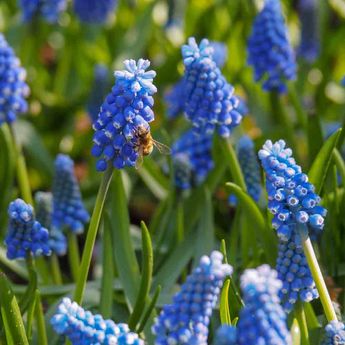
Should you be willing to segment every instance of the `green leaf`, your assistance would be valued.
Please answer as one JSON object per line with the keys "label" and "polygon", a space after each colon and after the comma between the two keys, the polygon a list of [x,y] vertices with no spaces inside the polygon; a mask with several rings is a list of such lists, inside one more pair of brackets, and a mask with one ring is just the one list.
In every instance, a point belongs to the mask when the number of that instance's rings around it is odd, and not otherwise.
{"label": "green leaf", "polygon": [[135,303],[138,291],[138,283],[140,275],[139,268],[131,241],[129,216],[128,211],[127,202],[123,185],[122,177],[120,171],[114,171],[114,177],[111,185],[110,198],[107,211],[110,222],[112,237],[114,256],[115,264],[117,268],[122,285],[124,289],[129,309],[132,311]]}
{"label": "green leaf", "polygon": [[128,324],[131,330],[135,330],[137,324],[140,319],[144,309],[146,301],[147,301],[151,285],[153,268],[153,252],[150,234],[144,222],[141,222],[142,238],[142,260],[143,264],[142,268],[140,286],[138,294],[134,308],[129,320]]}
{"label": "green leaf", "polygon": [[320,151],[316,157],[308,173],[309,181],[314,185],[316,189],[316,193],[320,194],[322,188],[333,156],[332,153],[337,144],[340,135],[342,130],[339,129],[329,137],[322,147]]}
{"label": "green leaf", "polygon": [[264,248],[264,252],[270,264],[274,264],[276,258],[277,248],[277,241],[274,234],[272,230],[267,227],[265,220],[260,210],[257,205],[251,197],[243,191],[240,187],[233,183],[227,183],[226,186],[231,193],[235,194],[241,204],[241,208],[242,207],[252,226],[253,236],[255,233],[262,243]]}
{"label": "green leaf", "polygon": [[220,319],[222,324],[232,325],[231,324],[231,318],[230,314],[228,297],[229,295],[230,279],[226,279],[223,286],[220,299]]}
{"label": "green leaf", "polygon": [[290,332],[292,340],[292,345],[301,345],[301,337],[299,325],[297,320],[296,317],[293,321],[292,325],[290,329]]}
{"label": "green leaf", "polygon": [[21,312],[23,315],[34,301],[35,299],[35,295],[37,287],[37,275],[34,269],[30,268],[29,269],[29,274],[30,278],[29,279],[29,283],[26,289],[25,293],[22,297],[19,302],[19,305]]}
{"label": "green leaf", "polygon": [[323,141],[323,137],[321,125],[319,116],[317,115],[313,115],[308,117],[308,124],[307,128],[308,140],[308,160],[309,162],[313,162],[318,153],[319,153],[322,146]]}
{"label": "green leaf", "polygon": [[6,277],[4,273],[0,272],[0,301],[1,313],[4,324],[5,332],[8,344],[19,345],[29,345],[28,340],[26,335],[23,321],[17,301],[13,293],[9,282]]}
{"label": "green leaf", "polygon": [[6,255],[6,249],[2,247],[0,247],[0,263],[9,269],[23,279],[28,279],[28,272],[25,266],[20,262],[12,260],[9,260]]}

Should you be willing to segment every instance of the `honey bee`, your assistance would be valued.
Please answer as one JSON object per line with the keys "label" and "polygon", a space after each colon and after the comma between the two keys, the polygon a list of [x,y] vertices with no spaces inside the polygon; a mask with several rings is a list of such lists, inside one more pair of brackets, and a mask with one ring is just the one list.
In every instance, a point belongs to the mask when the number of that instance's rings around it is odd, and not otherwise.
{"label": "honey bee", "polygon": [[136,168],[138,169],[143,163],[143,157],[151,154],[153,150],[154,147],[156,147],[160,153],[168,155],[171,154],[171,149],[167,146],[155,140],[152,136],[149,128],[145,128],[145,126],[139,126],[135,135],[138,140],[137,139],[136,149],[139,154],[139,156],[136,163]]}

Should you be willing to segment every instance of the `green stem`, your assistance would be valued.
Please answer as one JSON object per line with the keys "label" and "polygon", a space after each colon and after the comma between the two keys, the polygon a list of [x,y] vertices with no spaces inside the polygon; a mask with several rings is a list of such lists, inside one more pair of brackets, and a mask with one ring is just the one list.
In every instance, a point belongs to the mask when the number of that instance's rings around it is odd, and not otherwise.
{"label": "green stem", "polygon": [[69,230],[67,235],[68,239],[68,255],[69,263],[74,283],[78,280],[79,271],[80,267],[80,259],[79,248],[76,234],[75,234],[70,231]]}
{"label": "green stem", "polygon": [[309,338],[309,334],[307,325],[306,318],[304,311],[303,304],[300,300],[296,303],[295,312],[295,316],[298,322],[300,331],[301,341],[301,345],[310,345]]}
{"label": "green stem", "polygon": [[36,299],[37,297],[35,312],[36,316],[37,330],[39,342],[40,345],[48,345],[48,340],[46,331],[45,322],[42,305],[39,291],[37,289],[36,292]]}
{"label": "green stem", "polygon": [[302,106],[299,98],[296,91],[295,84],[289,84],[288,88],[288,92],[289,98],[295,110],[298,122],[306,131],[307,128],[307,115]]}
{"label": "green stem", "polygon": [[333,321],[333,320],[337,321],[337,317],[329,294],[321,271],[310,239],[308,236],[303,236],[302,234],[301,238],[302,238],[303,247],[308,263],[310,269],[317,288],[319,293],[321,302],[328,322]]}
{"label": "green stem", "polygon": [[87,235],[83,253],[80,267],[78,279],[75,290],[74,295],[74,300],[79,304],[81,304],[85,288],[91,261],[93,249],[95,242],[104,205],[106,197],[110,183],[113,173],[113,169],[110,165],[104,174],[97,196]]}
{"label": "green stem", "polygon": [[227,162],[231,172],[233,180],[237,185],[241,187],[243,191],[247,190],[245,182],[239,162],[235,151],[229,139],[225,139],[220,144],[223,150],[226,161]]}
{"label": "green stem", "polygon": [[52,276],[54,284],[61,285],[62,285],[63,281],[58,258],[56,254],[54,252],[51,256],[51,268]]}
{"label": "green stem", "polygon": [[27,314],[27,320],[26,331],[29,343],[31,343],[32,337],[32,327],[34,318],[34,314],[37,302],[37,295],[35,295],[39,292],[36,290],[34,297],[34,299],[29,308]]}

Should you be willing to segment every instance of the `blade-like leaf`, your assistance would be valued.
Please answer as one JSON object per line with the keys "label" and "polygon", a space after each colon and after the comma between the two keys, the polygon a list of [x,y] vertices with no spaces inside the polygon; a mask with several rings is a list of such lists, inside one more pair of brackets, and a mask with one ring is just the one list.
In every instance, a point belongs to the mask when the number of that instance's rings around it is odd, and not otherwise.
{"label": "blade-like leaf", "polygon": [[223,286],[220,299],[220,319],[222,324],[232,325],[231,324],[231,318],[230,314],[228,297],[229,295],[230,279],[226,279]]}

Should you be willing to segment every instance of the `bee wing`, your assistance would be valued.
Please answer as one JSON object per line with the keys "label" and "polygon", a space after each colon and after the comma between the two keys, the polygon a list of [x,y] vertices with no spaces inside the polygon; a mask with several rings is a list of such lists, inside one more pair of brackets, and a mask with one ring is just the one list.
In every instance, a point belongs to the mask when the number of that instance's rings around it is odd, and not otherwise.
{"label": "bee wing", "polygon": [[136,162],[135,167],[136,169],[140,169],[138,168],[142,167],[143,163],[143,157],[142,150],[139,150],[139,155]]}
{"label": "bee wing", "polygon": [[157,141],[153,139],[152,138],[154,146],[156,147],[161,154],[169,155],[171,154],[171,150],[168,146]]}

